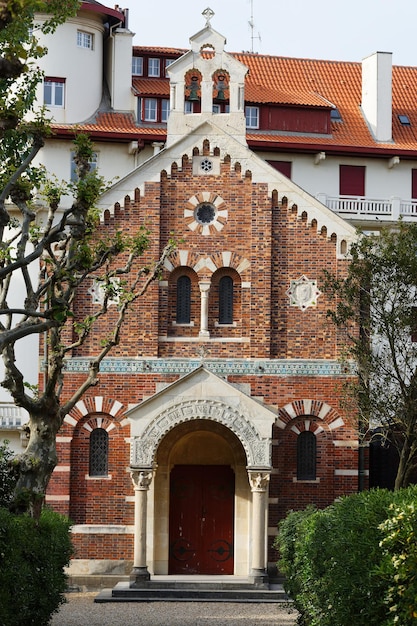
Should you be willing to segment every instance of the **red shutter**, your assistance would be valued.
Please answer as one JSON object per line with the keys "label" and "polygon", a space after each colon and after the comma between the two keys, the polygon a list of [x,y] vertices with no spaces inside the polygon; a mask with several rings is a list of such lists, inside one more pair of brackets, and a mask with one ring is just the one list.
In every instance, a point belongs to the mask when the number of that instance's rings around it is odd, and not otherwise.
{"label": "red shutter", "polygon": [[292,162],[283,161],[267,160],[268,163],[278,171],[284,175],[288,178],[291,179],[292,166]]}
{"label": "red shutter", "polygon": [[344,196],[348,195],[352,196],[365,197],[365,166],[360,166],[340,165],[340,195]]}
{"label": "red shutter", "polygon": [[413,199],[417,199],[417,169],[412,169],[412,187],[411,196]]}

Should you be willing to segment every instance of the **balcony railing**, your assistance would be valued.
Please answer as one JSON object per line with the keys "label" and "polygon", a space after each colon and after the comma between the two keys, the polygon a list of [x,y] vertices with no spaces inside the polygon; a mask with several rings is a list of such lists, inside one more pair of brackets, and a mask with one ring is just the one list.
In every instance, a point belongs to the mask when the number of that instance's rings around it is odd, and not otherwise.
{"label": "balcony railing", "polygon": [[28,416],[27,412],[23,409],[12,404],[6,403],[0,403],[0,430],[10,430],[17,429],[23,426],[28,420]]}
{"label": "balcony railing", "polygon": [[396,221],[401,217],[406,221],[412,221],[417,220],[417,200],[405,200],[395,197],[388,199],[382,199],[363,197],[346,196],[332,197],[322,194],[318,194],[317,199],[333,211],[348,219],[358,219]]}

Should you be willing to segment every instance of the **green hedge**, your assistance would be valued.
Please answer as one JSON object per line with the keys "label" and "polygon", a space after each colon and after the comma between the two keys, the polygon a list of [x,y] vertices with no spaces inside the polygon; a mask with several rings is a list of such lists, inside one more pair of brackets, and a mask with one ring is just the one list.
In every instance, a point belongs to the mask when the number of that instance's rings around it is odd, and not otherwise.
{"label": "green hedge", "polygon": [[43,510],[39,523],[27,516],[12,515],[6,508],[0,508],[0,625],[5,626],[46,626],[53,614],[65,600],[63,595],[67,585],[64,567],[68,564],[72,551],[69,520],[49,510]]}
{"label": "green hedge", "polygon": [[304,511],[291,513],[280,525],[276,545],[280,552],[279,570],[286,576],[285,587],[300,613],[299,624],[305,626],[406,626],[417,623],[417,521],[414,503],[417,499],[417,486],[400,491],[374,490],[346,497],[324,510],[309,508]]}

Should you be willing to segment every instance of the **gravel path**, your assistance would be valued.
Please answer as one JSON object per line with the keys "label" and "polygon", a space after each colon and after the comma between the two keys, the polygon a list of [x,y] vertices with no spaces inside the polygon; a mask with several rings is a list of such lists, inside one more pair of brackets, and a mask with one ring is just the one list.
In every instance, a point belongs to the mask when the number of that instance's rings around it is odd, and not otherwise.
{"label": "gravel path", "polygon": [[59,612],[52,619],[50,626],[210,626],[294,626],[296,622],[297,612],[290,607],[274,604],[250,603],[184,602],[120,603],[93,603],[96,592],[87,593],[72,593],[67,595],[68,603],[62,606]]}

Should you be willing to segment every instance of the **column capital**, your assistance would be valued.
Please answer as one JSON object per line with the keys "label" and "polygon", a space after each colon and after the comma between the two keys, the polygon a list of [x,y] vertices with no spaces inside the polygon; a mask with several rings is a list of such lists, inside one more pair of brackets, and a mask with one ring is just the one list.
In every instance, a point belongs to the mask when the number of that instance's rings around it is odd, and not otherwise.
{"label": "column capital", "polygon": [[150,469],[131,469],[130,474],[135,490],[147,491],[149,489],[152,479],[153,475],[153,471]]}
{"label": "column capital", "polygon": [[267,470],[252,470],[248,469],[248,476],[252,492],[266,492],[270,480],[270,476],[271,472]]}
{"label": "column capital", "polygon": [[200,280],[198,284],[199,284],[200,291],[201,293],[205,293],[209,292],[211,286],[211,282],[210,280],[206,280],[202,279],[204,280]]}

